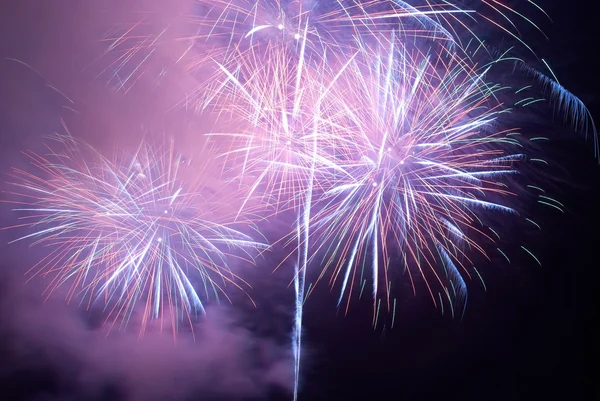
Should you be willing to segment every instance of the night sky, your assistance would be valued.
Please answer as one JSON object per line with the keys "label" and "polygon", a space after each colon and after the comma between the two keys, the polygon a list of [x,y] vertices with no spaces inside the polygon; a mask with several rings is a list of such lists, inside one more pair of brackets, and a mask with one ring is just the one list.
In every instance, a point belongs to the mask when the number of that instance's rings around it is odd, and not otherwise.
{"label": "night sky", "polygon": [[[534,211],[544,230],[526,242],[542,262],[542,267],[517,251],[522,232],[507,221],[502,235],[515,238],[514,257],[510,266],[498,259],[480,267],[488,289],[471,284],[466,312],[461,321],[435,309],[424,291],[415,297],[409,292],[401,297],[393,330],[386,323],[373,327],[371,300],[356,301],[346,317],[334,307],[338,296],[322,285],[308,301],[305,308],[304,355],[300,400],[467,400],[598,399],[600,390],[592,373],[598,353],[596,321],[599,289],[597,253],[600,218],[600,166],[594,158],[591,142],[571,134],[559,117],[542,129],[554,131],[553,141],[545,148],[548,161],[548,184],[565,207],[564,215],[544,208]],[[269,273],[277,263],[277,253],[266,256],[248,277],[256,293],[257,310],[247,305],[212,307],[207,318],[197,324],[199,335],[195,343],[183,332],[176,346],[171,335],[152,330],[140,341],[134,328],[104,336],[99,317],[74,305],[66,305],[60,293],[44,303],[42,282],[26,282],[24,273],[36,260],[39,250],[30,250],[27,243],[7,245],[16,233],[0,230],[0,396],[3,400],[64,401],[290,400],[292,362],[288,339],[292,324],[293,294],[286,272]],[[112,149],[115,143],[135,143],[141,126],[157,131],[179,131],[182,146],[194,147],[194,132],[210,124],[194,120],[181,111],[164,113],[185,82],[160,82],[161,91],[146,86],[126,94],[114,92],[98,72],[103,44],[99,39],[112,21],[128,21],[135,10],[152,9],[174,16],[185,7],[185,0],[161,4],[151,0],[105,1],[101,7],[71,0],[44,1],[5,1],[0,12],[0,170],[4,182],[11,168],[25,163],[20,152],[38,146],[41,137],[66,127],[101,149]],[[597,78],[596,50],[600,47],[600,28],[589,2],[575,0],[542,5],[554,21],[541,23],[549,42],[529,26],[537,54],[549,62],[561,84],[585,102],[595,119],[600,121],[600,82]],[[9,205],[1,204],[0,226],[15,224]],[[526,123],[522,129],[539,129]]]}

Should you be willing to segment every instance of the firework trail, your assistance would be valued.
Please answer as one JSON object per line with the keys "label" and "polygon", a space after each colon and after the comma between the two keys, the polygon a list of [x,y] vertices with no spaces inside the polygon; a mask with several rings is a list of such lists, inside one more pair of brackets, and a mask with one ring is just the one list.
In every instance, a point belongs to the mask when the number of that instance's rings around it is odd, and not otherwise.
{"label": "firework trail", "polygon": [[211,87],[204,91],[206,102],[203,108],[210,106],[213,112],[227,116],[239,127],[237,131],[209,134],[221,143],[225,140],[230,145],[226,151],[216,153],[226,159],[226,165],[237,167],[237,179],[248,188],[244,206],[256,193],[260,195],[263,206],[273,206],[276,212],[291,208],[299,214],[296,226],[299,233],[296,251],[298,256],[295,269],[294,284],[296,299],[292,344],[294,359],[294,400],[298,398],[301,353],[302,317],[308,256],[310,215],[314,185],[319,183],[315,176],[331,170],[341,170],[330,156],[339,138],[322,129],[322,120],[327,120],[327,111],[321,107],[328,91],[336,80],[322,57],[314,59],[305,53],[308,41],[306,29],[302,36],[294,35],[300,49],[269,43],[260,52],[252,45],[249,57],[237,48],[237,63],[217,63],[222,75],[216,75]]}
{"label": "firework trail", "polygon": [[273,207],[276,213],[289,208],[298,212],[297,228],[300,233],[296,250],[298,255],[294,284],[296,296],[296,313],[292,339],[295,364],[294,399],[297,399],[300,370],[302,316],[308,255],[310,210],[316,175],[322,175],[324,171],[337,170],[344,173],[330,156],[339,138],[331,135],[323,127],[322,120],[326,120],[328,111],[321,106],[335,79],[325,63],[306,65],[302,48],[299,59],[289,54],[289,50],[273,46],[266,49],[267,58],[261,57],[246,58],[242,56],[234,71],[219,63],[224,76],[221,82],[217,81],[212,90],[205,91],[210,96],[206,106],[232,121],[239,128],[229,132],[213,132],[209,136],[222,146],[224,142],[228,144],[226,150],[216,152],[225,162],[236,181],[247,188],[243,208],[252,198],[258,196],[263,207]]}
{"label": "firework trail", "polygon": [[42,245],[52,250],[31,270],[36,274],[53,277],[47,291],[52,292],[59,286],[70,283],[69,300],[77,296],[89,306],[98,301],[104,302],[111,318],[122,317],[125,325],[137,303],[143,304],[142,331],[149,320],[170,314],[175,331],[178,316],[192,319],[195,314],[204,313],[204,301],[212,292],[217,299],[221,296],[227,298],[226,287],[230,285],[242,289],[243,282],[228,267],[228,260],[239,258],[252,261],[254,250],[267,247],[235,228],[219,214],[219,205],[205,198],[201,186],[185,186],[177,175],[182,161],[171,146],[152,146],[144,141],[131,157],[111,161],[89,146],[69,136],[57,135],[58,146],[48,146],[49,154],[28,154],[35,173],[16,169],[13,195],[18,195],[16,212],[24,213],[23,225],[34,231],[16,240],[34,239],[34,245]]}

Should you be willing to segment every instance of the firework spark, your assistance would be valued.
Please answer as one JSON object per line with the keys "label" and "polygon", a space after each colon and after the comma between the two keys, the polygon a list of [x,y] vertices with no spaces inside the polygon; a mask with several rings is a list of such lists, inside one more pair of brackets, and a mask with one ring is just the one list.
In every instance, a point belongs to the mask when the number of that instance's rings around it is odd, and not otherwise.
{"label": "firework spark", "polygon": [[143,327],[153,318],[159,318],[166,313],[172,317],[175,330],[176,316],[185,316],[190,320],[195,314],[204,312],[204,300],[211,294],[227,298],[226,286],[231,285],[242,289],[243,282],[227,265],[228,260],[239,258],[252,261],[254,250],[267,247],[234,227],[219,215],[221,202],[211,202],[199,186],[187,186],[177,177],[182,160],[171,146],[154,147],[144,141],[131,158],[111,161],[89,146],[69,136],[56,136],[60,146],[48,146],[49,155],[28,154],[35,172],[16,170],[14,176],[19,180],[12,183],[20,205],[14,210],[24,214],[25,225],[34,231],[14,241],[33,239],[35,244],[47,246],[51,251],[31,271],[52,278],[47,291],[52,292],[59,286],[70,283],[68,299],[78,296],[89,306],[98,301],[104,302],[110,310],[109,317],[122,317],[126,323],[138,302],[143,305]]}

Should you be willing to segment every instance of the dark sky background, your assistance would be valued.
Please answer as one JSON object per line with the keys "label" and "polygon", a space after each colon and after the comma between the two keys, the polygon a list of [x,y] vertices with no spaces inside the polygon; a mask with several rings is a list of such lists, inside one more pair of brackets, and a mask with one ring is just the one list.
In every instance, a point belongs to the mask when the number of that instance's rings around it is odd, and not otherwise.
{"label": "dark sky background", "polygon": [[[442,315],[424,296],[403,300],[393,330],[371,327],[371,303],[357,301],[346,318],[335,313],[336,296],[322,287],[306,305],[305,352],[301,400],[467,400],[598,399],[600,392],[592,373],[596,362],[598,331],[595,327],[599,292],[597,247],[600,218],[600,167],[593,157],[591,143],[566,136],[549,144],[547,156],[562,169],[549,170],[556,185],[555,194],[566,207],[564,215],[541,209],[535,213],[545,230],[527,244],[544,263],[541,268],[529,259],[516,257],[511,265],[493,263],[482,268],[488,292],[472,284],[467,312],[461,322]],[[258,295],[259,309],[216,307],[198,327],[199,339],[194,343],[184,332],[176,346],[171,336],[151,330],[140,342],[134,329],[105,336],[94,315],[65,304],[59,293],[44,304],[39,281],[25,284],[23,273],[36,259],[36,251],[22,245],[6,246],[15,233],[0,230],[0,393],[3,400],[63,401],[244,400],[289,399],[291,361],[287,337],[291,326],[292,295],[283,273],[250,277]],[[4,1],[0,15],[0,170],[3,174],[24,163],[19,151],[38,146],[40,137],[60,129],[63,118],[72,132],[101,147],[138,141],[142,126],[178,132],[180,146],[190,149],[197,145],[193,132],[205,130],[211,122],[197,121],[179,112],[162,113],[188,82],[162,82],[160,96],[144,87],[126,94],[114,92],[98,74],[100,38],[110,22],[135,20],[133,10],[152,9],[167,19],[186,7],[186,0],[158,3],[152,0],[107,1],[98,6],[72,0],[47,1]],[[550,40],[533,39],[539,55],[549,61],[561,83],[586,103],[596,120],[600,120],[600,82],[597,77],[596,51],[600,45],[600,28],[588,1],[574,0],[543,4],[554,23],[541,24]],[[14,222],[7,206],[2,204],[0,226]],[[261,262],[263,271],[277,262],[274,255]],[[517,227],[506,226],[504,235],[518,237]],[[559,121],[547,130],[566,131]],[[179,49],[165,49],[164,59]]]}

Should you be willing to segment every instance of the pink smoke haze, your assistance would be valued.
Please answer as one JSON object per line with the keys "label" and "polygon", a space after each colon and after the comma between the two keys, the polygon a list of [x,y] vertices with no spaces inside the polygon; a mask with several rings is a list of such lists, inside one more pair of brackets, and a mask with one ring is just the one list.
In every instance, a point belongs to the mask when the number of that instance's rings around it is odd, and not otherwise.
{"label": "pink smoke haze", "polygon": [[[237,312],[229,306],[209,306],[206,317],[196,321],[191,329],[186,321],[175,340],[170,323],[158,320],[149,325],[141,338],[135,313],[126,327],[102,323],[102,312],[79,307],[76,302],[67,305],[61,289],[46,300],[42,295],[46,283],[38,278],[26,284],[24,272],[35,263],[33,254],[25,244],[10,247],[6,245],[14,233],[0,232],[0,249],[6,260],[0,280],[1,337],[9,345],[8,357],[0,363],[0,376],[10,377],[15,372],[48,369],[73,388],[74,399],[96,399],[106,386],[115,386],[120,398],[129,401],[203,399],[264,399],[273,388],[289,390],[293,382],[292,363],[288,345],[256,334],[244,327]],[[181,53],[185,44],[157,47],[157,58],[172,68],[159,84],[151,74],[136,82],[135,88],[125,93],[107,85],[105,76],[100,74],[110,61],[99,56],[108,44],[102,41],[103,34],[114,24],[131,24],[143,19],[151,31],[169,24],[188,12],[194,2],[187,0],[82,2],[67,0],[49,3],[26,0],[4,5],[0,17],[0,35],[11,40],[0,40],[0,90],[4,95],[0,101],[0,120],[7,131],[0,141],[0,166],[4,171],[25,165],[19,151],[37,146],[41,137],[66,127],[72,133],[108,154],[117,146],[125,149],[137,145],[142,138],[174,137],[182,154],[193,161],[192,168],[205,162],[203,134],[213,127],[214,121],[174,106],[183,100],[187,89],[198,85],[182,66],[174,65],[173,58]],[[1,204],[2,227],[15,224],[8,207]],[[214,178],[208,185],[220,190],[224,183]],[[170,35],[182,34],[172,29]],[[194,176],[189,170],[183,175]]]}
{"label": "pink smoke haze", "polygon": [[129,400],[150,400],[181,399],[196,394],[203,394],[209,397],[224,396],[230,399],[264,397],[269,387],[288,388],[291,384],[291,362],[285,348],[266,338],[258,338],[238,323],[233,312],[224,307],[210,307],[207,314],[195,327],[195,341],[190,332],[180,333],[175,343],[168,322],[161,331],[160,325],[164,322],[154,321],[140,339],[139,326],[133,321],[123,329],[115,329],[107,336],[108,325],[90,325],[89,314],[74,305],[67,305],[58,292],[44,302],[40,295],[39,281],[23,286],[20,277],[8,278],[3,278],[3,294],[0,307],[4,319],[1,334],[12,343],[11,355],[19,355],[18,363],[27,365],[20,368],[33,368],[44,363],[49,364],[59,374],[71,375],[68,380],[92,393],[108,382],[116,381]]}

